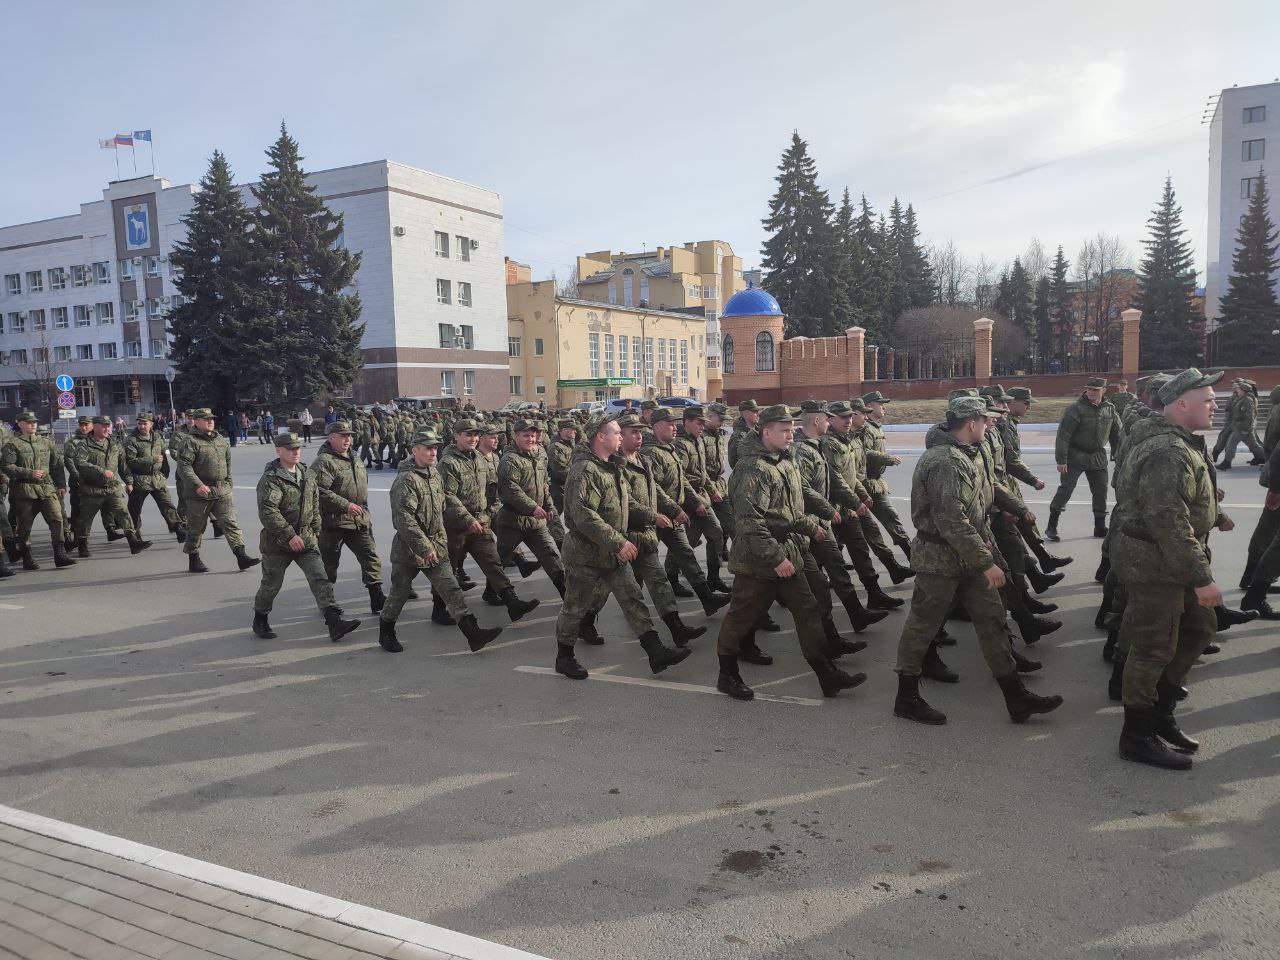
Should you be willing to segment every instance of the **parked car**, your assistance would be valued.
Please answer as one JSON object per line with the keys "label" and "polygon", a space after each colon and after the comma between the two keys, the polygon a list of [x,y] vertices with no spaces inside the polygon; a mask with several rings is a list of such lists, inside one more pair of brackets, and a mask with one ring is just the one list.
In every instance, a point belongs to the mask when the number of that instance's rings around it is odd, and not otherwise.
{"label": "parked car", "polygon": [[638,415],[640,408],[641,400],[633,398],[628,399],[616,398],[608,401],[605,408],[607,412],[611,414],[620,412],[630,409],[634,410]]}
{"label": "parked car", "polygon": [[688,397],[671,396],[660,398],[657,402],[662,406],[676,408],[680,408],[694,406],[701,406],[703,402],[696,399]]}
{"label": "parked car", "polygon": [[501,412],[517,412],[536,408],[537,404],[530,401],[510,401],[501,408]]}
{"label": "parked car", "polygon": [[574,410],[585,412],[588,415],[594,415],[605,411],[606,406],[604,401],[584,401],[575,405]]}

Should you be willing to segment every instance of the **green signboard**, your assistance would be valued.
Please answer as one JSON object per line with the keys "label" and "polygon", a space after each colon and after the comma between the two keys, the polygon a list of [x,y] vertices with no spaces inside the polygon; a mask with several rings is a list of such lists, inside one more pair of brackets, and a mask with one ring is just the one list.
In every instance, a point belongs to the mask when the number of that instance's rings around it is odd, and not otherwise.
{"label": "green signboard", "polygon": [[557,388],[590,388],[611,387],[632,386],[635,381],[631,378],[590,378],[588,379],[579,379],[557,380]]}

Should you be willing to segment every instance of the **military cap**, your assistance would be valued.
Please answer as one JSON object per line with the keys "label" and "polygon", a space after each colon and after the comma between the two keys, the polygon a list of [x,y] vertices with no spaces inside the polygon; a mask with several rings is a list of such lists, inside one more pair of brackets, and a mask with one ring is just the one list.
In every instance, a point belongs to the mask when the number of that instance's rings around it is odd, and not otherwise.
{"label": "military cap", "polygon": [[825,412],[832,416],[841,417],[848,417],[852,415],[853,410],[848,401],[838,400],[827,404],[825,408]]}
{"label": "military cap", "polygon": [[892,403],[890,398],[884,396],[880,390],[875,390],[862,396],[862,401],[867,404],[876,402],[884,404]]}
{"label": "military cap", "polygon": [[442,442],[438,433],[433,429],[424,429],[415,432],[410,441],[410,447],[418,446],[435,447],[441,446]]}
{"label": "military cap", "polygon": [[998,402],[1007,402],[1014,398],[1004,390],[1002,386],[998,384],[991,384],[983,387],[979,389],[979,395],[989,398]]}
{"label": "military cap", "polygon": [[947,421],[953,423],[981,416],[986,417],[988,410],[988,406],[984,398],[967,395],[960,395],[949,400],[947,410]]}
{"label": "military cap", "polygon": [[707,406],[708,411],[723,417],[728,414],[728,409],[726,405],[722,403],[716,402]]}
{"label": "military cap", "polygon": [[705,420],[705,412],[703,406],[688,406],[683,409],[682,420]]}
{"label": "military cap", "polygon": [[79,425],[88,425],[92,423],[92,416],[88,415],[81,415],[77,417],[77,421]]}
{"label": "military cap", "polygon": [[1180,372],[1159,388],[1158,395],[1159,401],[1166,406],[1170,405],[1180,396],[1188,391],[1216,384],[1223,378],[1225,371],[1221,371],[1216,374],[1204,374],[1198,369],[1193,367]]}
{"label": "military cap", "polygon": [[1015,400],[1024,401],[1029,403],[1033,401],[1033,396],[1030,388],[1020,386],[1016,386],[1007,391],[1011,400]]}
{"label": "military cap", "polygon": [[37,417],[33,411],[28,410],[24,410],[15,418],[15,422],[37,422]]}
{"label": "military cap", "polygon": [[739,412],[746,411],[757,411],[760,409],[758,403],[753,399],[747,399],[742,401],[738,405]]}
{"label": "military cap", "polygon": [[617,419],[620,429],[644,427],[645,423],[637,414],[630,412],[624,412]]}
{"label": "military cap", "polygon": [[849,407],[853,413],[870,414],[870,409],[860,397],[855,397],[848,400]]}
{"label": "military cap", "polygon": [[785,404],[775,404],[761,411],[760,422],[762,426],[779,422],[793,423],[796,417],[796,410]]}
{"label": "military cap", "polygon": [[593,437],[609,423],[616,420],[617,416],[612,413],[605,413],[589,418],[582,428],[584,434],[588,439]]}
{"label": "military cap", "polygon": [[983,400],[986,404],[987,412],[987,416],[995,417],[1004,416],[1007,411],[997,406],[997,400],[989,395],[978,398]]}
{"label": "military cap", "polygon": [[650,423],[655,424],[668,421],[673,422],[679,419],[671,408],[663,407],[657,407],[651,416]]}
{"label": "military cap", "polygon": [[814,399],[805,399],[800,406],[800,411],[802,415],[821,413],[827,413],[826,406],[822,401]]}
{"label": "military cap", "polygon": [[513,426],[513,432],[517,433],[532,430],[543,430],[542,422],[533,417],[525,415],[516,419]]}
{"label": "military cap", "polygon": [[483,425],[481,430],[482,436],[488,436],[502,434],[504,431],[502,427],[496,423],[487,423]]}
{"label": "military cap", "polygon": [[641,410],[656,410],[660,407],[656,400],[646,399],[641,404]]}
{"label": "military cap", "polygon": [[557,430],[570,429],[579,429],[579,424],[575,419],[569,418],[564,418],[558,421],[557,426]]}
{"label": "military cap", "polygon": [[459,433],[480,432],[480,427],[476,420],[469,417],[461,417],[454,421],[451,428],[453,433]]}
{"label": "military cap", "polygon": [[302,445],[301,438],[295,433],[290,432],[286,433],[278,433],[274,439],[274,446],[278,448],[291,449],[300,449]]}
{"label": "military cap", "polygon": [[979,396],[977,388],[955,388],[948,392],[947,397],[948,403],[959,397],[975,397]]}
{"label": "military cap", "polygon": [[154,415],[147,411],[142,411],[137,414],[135,419],[139,422],[143,421],[154,422]]}
{"label": "military cap", "polygon": [[1161,388],[1173,378],[1172,375],[1165,373],[1158,373],[1150,376],[1147,379],[1146,391],[1149,395],[1158,393]]}
{"label": "military cap", "polygon": [[95,425],[105,425],[110,426],[112,422],[110,417],[103,415],[96,415],[92,417],[92,423]]}
{"label": "military cap", "polygon": [[1086,383],[1086,389],[1105,389],[1108,385],[1105,378],[1093,377],[1095,378],[1089,378]]}
{"label": "military cap", "polygon": [[195,408],[188,412],[188,416],[193,419],[215,419],[214,415],[211,409],[206,407]]}
{"label": "military cap", "polygon": [[338,420],[330,424],[326,428],[326,435],[330,434],[353,435],[354,432],[351,427],[350,423],[342,420]]}

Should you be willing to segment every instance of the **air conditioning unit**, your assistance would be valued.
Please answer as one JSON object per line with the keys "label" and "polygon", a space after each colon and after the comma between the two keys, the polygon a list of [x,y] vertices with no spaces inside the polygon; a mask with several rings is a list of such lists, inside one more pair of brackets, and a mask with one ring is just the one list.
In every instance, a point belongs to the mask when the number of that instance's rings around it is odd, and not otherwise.
{"label": "air conditioning unit", "polygon": [[142,257],[138,256],[132,258],[132,264],[138,266],[142,266],[144,261]]}
{"label": "air conditioning unit", "polygon": [[478,249],[479,245],[479,241],[476,239],[471,239],[470,242],[471,249]]}
{"label": "air conditioning unit", "polygon": [[159,301],[163,304],[167,304],[171,303],[171,297],[167,296],[162,296]]}
{"label": "air conditioning unit", "polygon": [[460,349],[465,348],[465,339],[459,335],[454,338],[455,348]]}
{"label": "air conditioning unit", "polygon": [[397,237],[403,237],[405,234],[405,228],[402,226],[393,226],[393,235]]}
{"label": "air conditioning unit", "polygon": [[145,307],[145,300],[136,300],[131,303],[133,303],[133,307],[139,310]]}
{"label": "air conditioning unit", "polygon": [[158,263],[168,263],[168,257],[164,255],[158,257]]}

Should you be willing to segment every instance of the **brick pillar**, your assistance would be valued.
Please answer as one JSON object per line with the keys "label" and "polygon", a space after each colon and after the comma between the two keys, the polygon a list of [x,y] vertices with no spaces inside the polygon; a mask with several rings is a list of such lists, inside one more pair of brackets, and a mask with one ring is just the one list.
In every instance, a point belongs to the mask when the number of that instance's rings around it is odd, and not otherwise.
{"label": "brick pillar", "polygon": [[1140,370],[1140,322],[1142,311],[1135,308],[1130,308],[1121,313],[1123,328],[1122,364],[1122,371],[1130,380],[1135,379]]}
{"label": "brick pillar", "polygon": [[860,327],[850,327],[846,331],[848,353],[846,378],[849,384],[849,396],[860,396],[862,392],[861,386],[864,378],[865,350],[865,329]]}
{"label": "brick pillar", "polygon": [[879,379],[878,362],[878,347],[874,345],[867,349],[864,361],[869,367],[871,371],[869,379],[875,381]]}
{"label": "brick pillar", "polygon": [[886,380],[893,381],[896,377],[896,350],[890,346],[887,350]]}
{"label": "brick pillar", "polygon": [[976,382],[984,385],[990,381],[992,376],[992,329],[995,322],[988,318],[978,318],[974,322],[975,369],[974,373]]}

